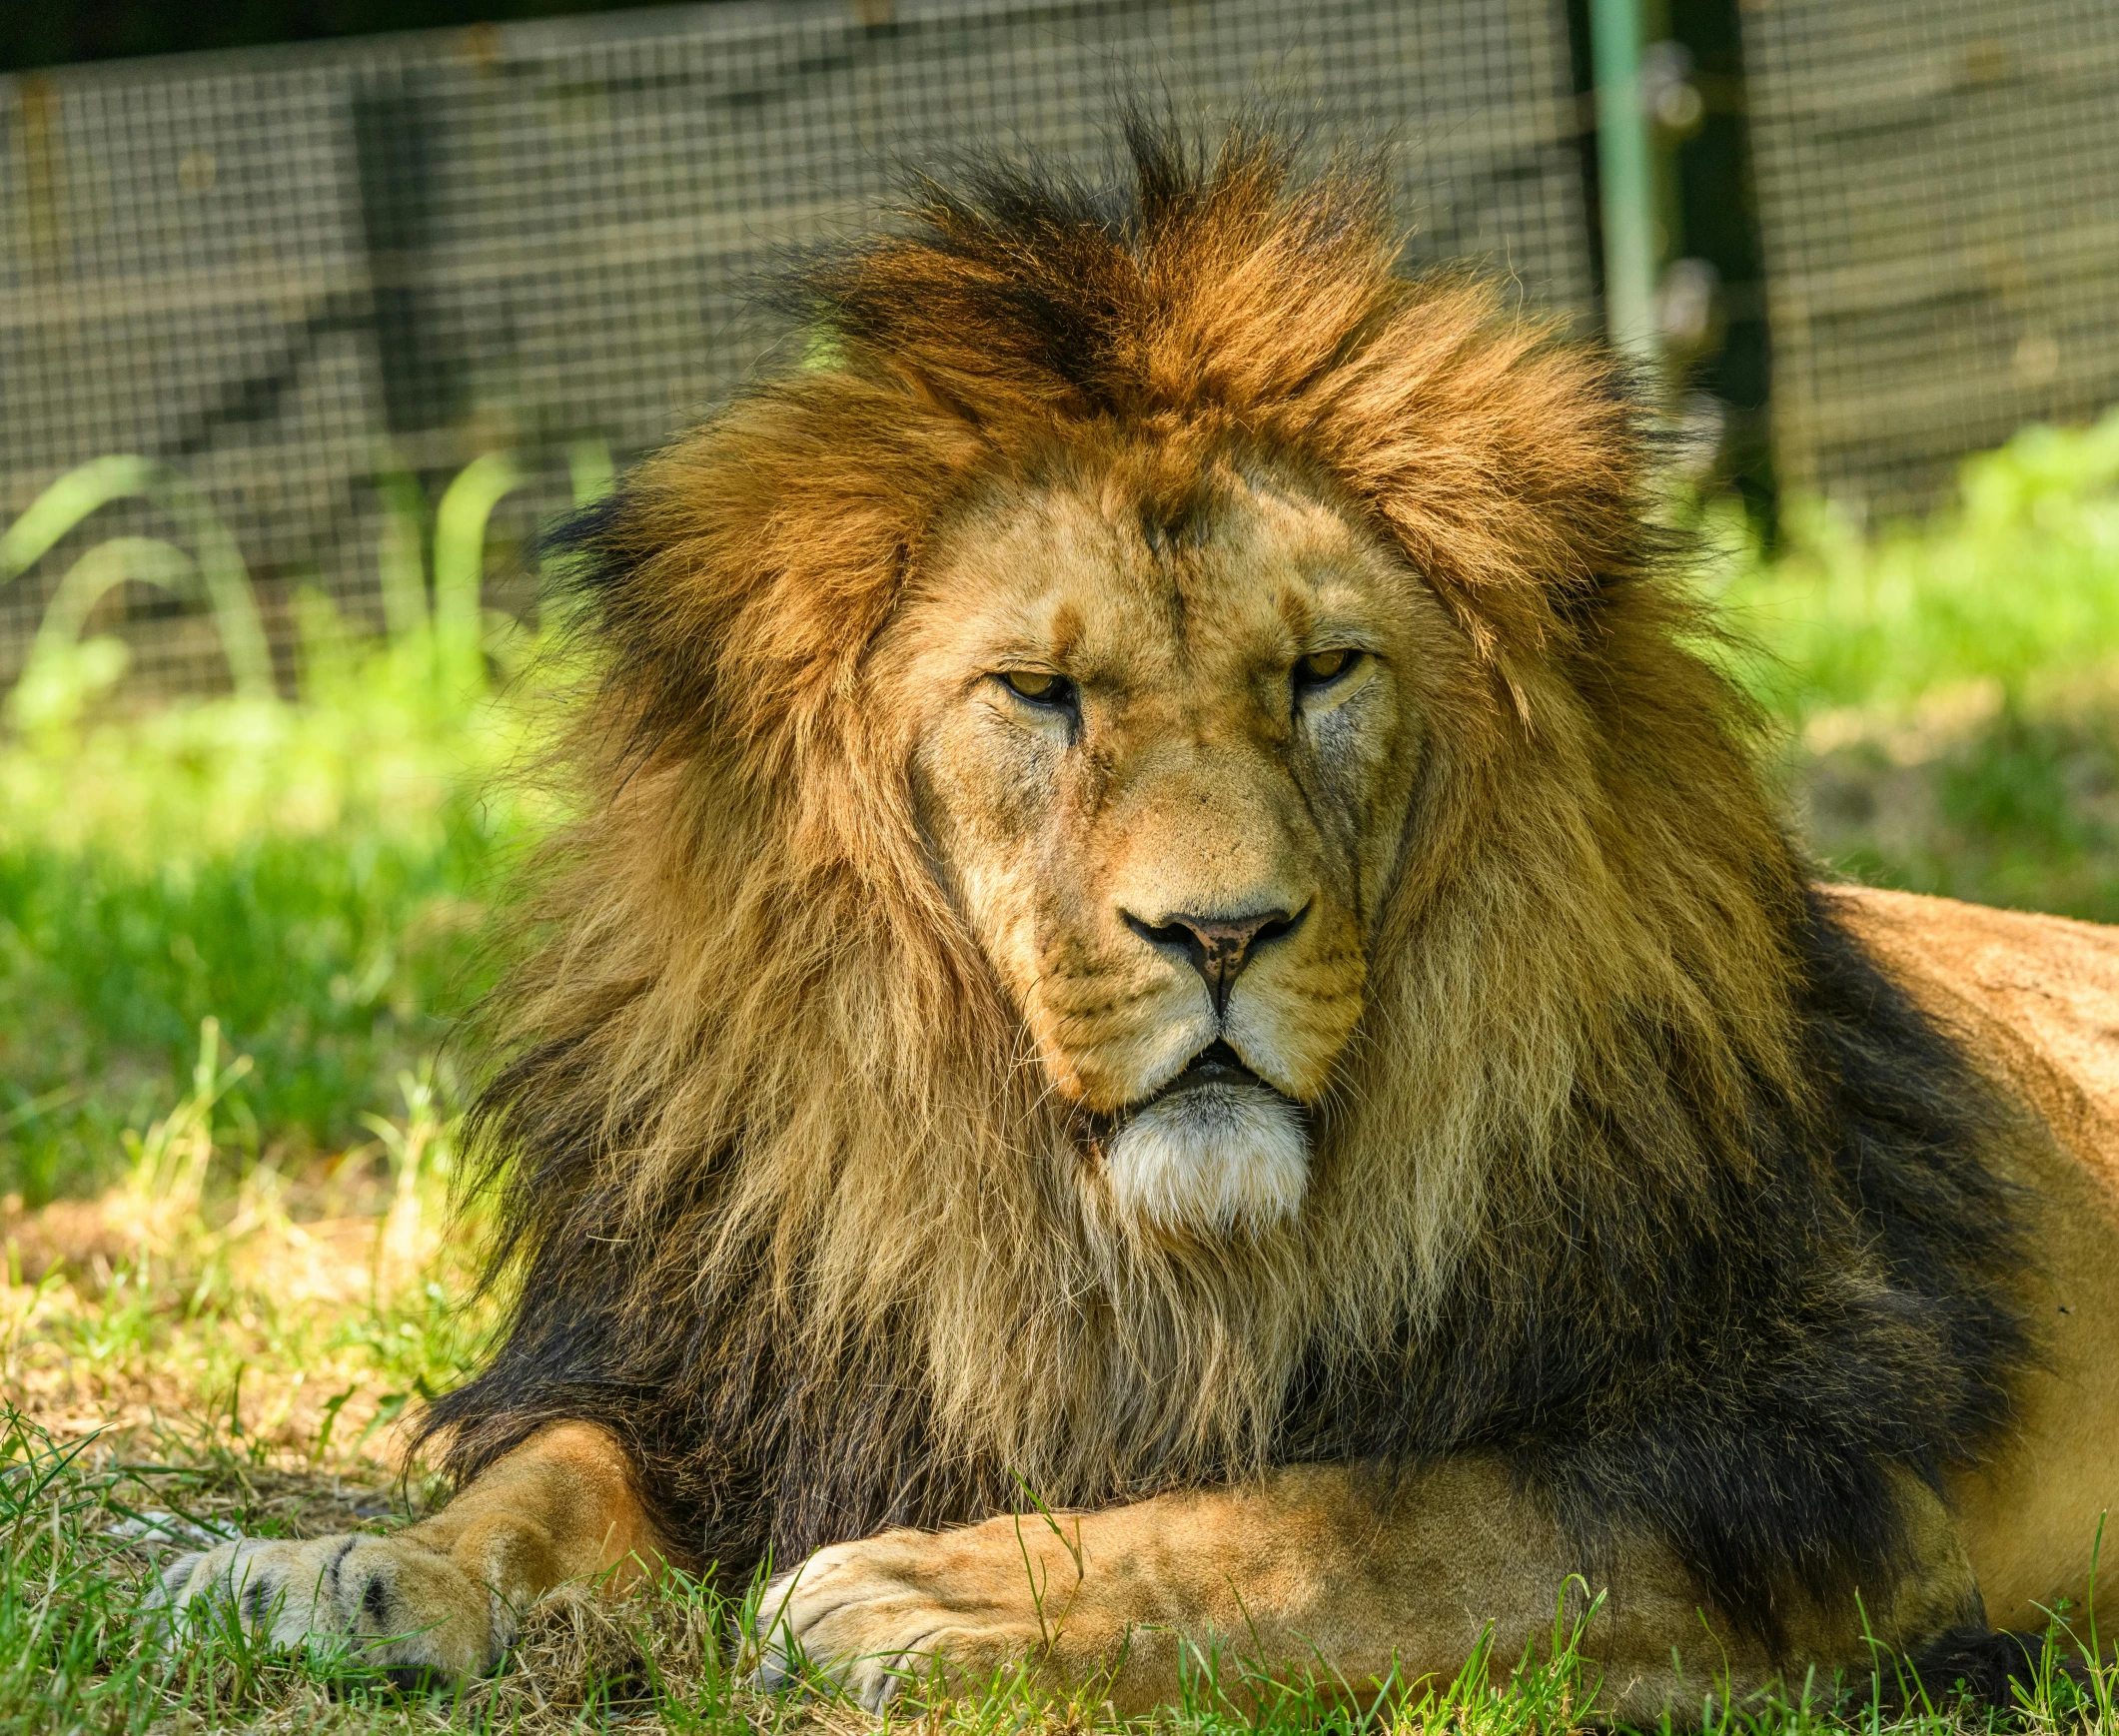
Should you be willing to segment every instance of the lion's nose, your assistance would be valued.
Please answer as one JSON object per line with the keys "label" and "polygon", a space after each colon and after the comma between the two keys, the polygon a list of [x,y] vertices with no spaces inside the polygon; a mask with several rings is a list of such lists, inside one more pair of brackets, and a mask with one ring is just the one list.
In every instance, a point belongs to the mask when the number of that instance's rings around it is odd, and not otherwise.
{"label": "lion's nose", "polygon": [[1308,905],[1292,915],[1280,909],[1251,914],[1215,916],[1178,913],[1159,924],[1151,924],[1129,912],[1121,913],[1129,928],[1160,950],[1183,952],[1207,984],[1217,1017],[1225,1013],[1228,996],[1238,976],[1262,947],[1293,932],[1307,915]]}

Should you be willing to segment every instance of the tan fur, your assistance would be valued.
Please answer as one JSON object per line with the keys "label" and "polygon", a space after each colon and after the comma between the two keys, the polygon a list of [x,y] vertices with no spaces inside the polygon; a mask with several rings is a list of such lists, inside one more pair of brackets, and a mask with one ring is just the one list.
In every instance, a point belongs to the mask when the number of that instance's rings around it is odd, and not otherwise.
{"label": "tan fur", "polygon": [[[1469,1460],[1414,1478],[1384,1516],[1345,1486],[1357,1472],[1286,1471],[1256,1490],[1171,1496],[1097,1514],[997,1519],[936,1540],[908,1532],[828,1549],[776,1583],[761,1614],[762,1642],[828,1660],[870,1704],[881,1704],[940,1660],[972,1683],[1028,1660],[1054,1682],[1092,1683],[1127,1710],[1176,1699],[1184,1648],[1266,1658],[1280,1673],[1321,1665],[1350,1683],[1455,1676],[1491,1624],[1496,1672],[1549,1647],[1558,1588],[1588,1567],[1492,1466]],[[2028,1376],[2015,1438],[1993,1461],[1953,1480],[1947,1509],[1917,1485],[1903,1491],[1918,1516],[1918,1565],[1901,1582],[1863,1588],[1870,1633],[1885,1648],[1914,1643],[1952,1622],[1975,1595],[1995,1625],[2040,1630],[2054,1610],[2085,1611],[2100,1523],[2119,1506],[2119,930],[1904,895],[1849,890],[1839,895],[1861,933],[2039,1116],[2036,1130],[2012,1148],[2012,1169],[2036,1195],[2034,1236],[2043,1260],[2033,1283],[2045,1364]],[[1584,1645],[1603,1674],[1605,1714],[1638,1718],[1751,1691],[1777,1677],[1780,1661],[1702,1621],[1685,1575],[1652,1544],[1634,1540],[1595,1582],[1610,1600]],[[1800,1620],[1793,1646],[1823,1669],[1867,1673],[1866,1645],[1825,1610]]]}
{"label": "tan fur", "polygon": [[[2037,1264],[2025,1277],[2041,1361],[2025,1374],[2013,1438],[1992,1461],[1960,1476],[1949,1490],[1991,1619],[1999,1626],[2036,1629],[2064,1599],[2080,1611],[2090,1592],[2091,1553],[2103,1514],[2119,1514],[2119,930],[2057,918],[1998,911],[1913,895],[1866,892],[1846,895],[1862,932],[1937,1014],[1961,1028],[1976,1054],[2030,1107],[2052,1138],[2027,1141],[2013,1153],[2015,1177],[2028,1191]],[[2119,1524],[2107,1539],[2107,1561],[2119,1560]]]}
{"label": "tan fur", "polygon": [[[1600,1158],[1573,1141],[1568,1100],[1585,1076],[1616,1083],[1643,1072],[1641,1009],[1696,1037],[1734,1118],[1746,1068],[1787,1073],[1786,957],[1763,896],[1793,892],[1776,829],[1732,743],[1686,728],[1682,771],[1628,747],[1724,702],[1705,666],[1663,651],[1682,599],[1646,588],[1602,628],[1615,694],[1581,694],[1552,670],[1516,661],[1468,611],[1534,611],[1520,562],[1588,573],[1624,557],[1617,524],[1553,526],[1483,483],[1476,512],[1452,492],[1519,464],[1513,424],[1547,421],[1544,465],[1608,472],[1623,424],[1583,361],[1494,322],[1486,291],[1408,288],[1403,343],[1378,342],[1377,371],[1282,413],[1291,428],[1240,431],[1207,409],[1201,427],[1074,436],[1046,488],[978,478],[993,448],[965,450],[954,503],[842,494],[885,456],[862,449],[921,413],[851,376],[787,388],[851,448],[825,473],[756,407],[655,461],[634,484],[656,633],[757,658],[712,736],[659,728],[645,745],[599,710],[590,774],[619,792],[568,844],[577,865],[552,904],[566,938],[539,962],[515,1012],[521,1029],[578,1035],[594,1103],[635,1217],[673,1262],[718,1266],[761,1240],[790,1284],[785,1325],[826,1347],[919,1316],[949,1454],[993,1453],[1062,1504],[1151,1473],[1165,1481],[1255,1452],[1302,1340],[1321,1319],[1355,1343],[1433,1307],[1495,1192],[1521,1212]],[[1280,1082],[1329,1110],[1304,1221],[1280,1233],[1208,1249],[1141,1247],[1071,1196],[1077,1141],[1069,1099],[1103,1109],[1154,1070],[1143,1053],[1108,1062],[1096,1032],[1055,1043],[1074,976],[1068,954],[1031,962],[967,867],[947,792],[923,814],[921,740],[946,742],[978,659],[1000,654],[977,589],[996,568],[1035,590],[1011,548],[1046,548],[1076,610],[1105,616],[1113,686],[1151,692],[1179,646],[1140,631],[1138,499],[1181,490],[1220,480],[1236,531],[1216,606],[1245,594],[1308,536],[1334,540],[1386,650],[1398,739],[1361,875],[1338,894],[1313,961],[1343,985],[1296,984],[1314,1040]],[[1145,877],[1269,847],[1293,794],[1264,803],[1178,798],[1146,838],[1085,812],[1072,860],[1104,892],[1129,859]],[[1344,471],[1389,475],[1394,532],[1433,564],[1384,548],[1332,478],[1255,452],[1352,446],[1371,394],[1406,396],[1475,427],[1472,444],[1333,450]],[[693,1233],[664,1222],[700,1151],[736,1151],[733,1191]],[[1231,664],[1138,721],[1147,734],[1257,703]],[[1206,790],[1243,759],[1207,740],[1193,752]],[[990,758],[954,806],[1006,805]],[[1123,1299],[1110,1312],[1054,1313],[1048,1299],[1087,1292]],[[1051,435],[997,423],[988,412],[986,439],[1038,449]],[[946,463],[961,425],[938,417],[918,434]],[[1422,767],[1421,826],[1399,834],[1413,765]],[[901,585],[890,555],[909,540],[924,559]],[[879,590],[872,614],[846,600],[856,584]],[[622,676],[611,703],[648,704]],[[934,820],[945,874],[925,855]]]}
{"label": "tan fur", "polygon": [[[1175,1494],[1097,1513],[1007,1516],[937,1536],[908,1530],[825,1549],[771,1586],[759,1612],[757,1643],[771,1677],[802,1663],[835,1676],[865,1705],[879,1709],[909,1689],[979,1690],[1025,1669],[1047,1691],[1084,1690],[1131,1715],[1178,1703],[1211,1664],[1235,1703],[1270,1702],[1279,1688],[1309,1686],[1365,1701],[1384,1685],[1442,1688],[1486,1645],[1490,1680],[1503,1683],[1523,1660],[1546,1657],[1580,1622],[1596,1715],[1648,1719],[1746,1695],[1777,1677],[1780,1663],[1757,1645],[1703,1621],[1686,1574],[1657,1544],[1629,1538],[1594,1581],[1603,1604],[1590,1616],[1587,1564],[1501,1466],[1471,1455],[1416,1474],[1381,1508],[1356,1471],[1300,1466],[1238,1490]],[[1905,1499],[1935,1516],[1939,1546],[1921,1574],[1870,1598],[1871,1633],[1882,1648],[1917,1642],[1956,1618],[1970,1589],[1970,1571],[1931,1493],[1908,1486]],[[1866,1673],[1871,1657],[1861,1637],[1819,1611],[1798,1611],[1795,1641],[1821,1669]]]}

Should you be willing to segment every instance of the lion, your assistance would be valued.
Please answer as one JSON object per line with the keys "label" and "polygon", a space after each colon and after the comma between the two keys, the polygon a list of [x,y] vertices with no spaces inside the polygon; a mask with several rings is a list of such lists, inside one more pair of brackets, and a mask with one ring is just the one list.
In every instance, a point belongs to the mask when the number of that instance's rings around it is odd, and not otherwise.
{"label": "lion", "polygon": [[578,613],[599,661],[572,738],[577,813],[533,911],[540,942],[501,996],[476,1127],[500,1192],[492,1270],[516,1300],[489,1364],[424,1416],[461,1490],[439,1514],[391,1534],[229,1542],[166,1568],[166,1607],[230,1603],[277,1641],[361,1645],[379,1667],[460,1677],[495,1667],[530,1602],[562,1580],[698,1571],[763,1580],[742,1650],[762,1687],[823,1676],[871,1708],[1012,1673],[1133,1712],[1171,1702],[1216,1651],[1360,1693],[1544,1654],[1566,1598],[1609,1716],[1685,1715],[1811,1670],[2002,1693],[2035,1662],[2044,1613],[2087,1598],[2099,1519],[2119,1492],[2119,933],[1822,882],[1782,824],[1762,736],[1658,512],[1651,433],[1608,354],[1518,316],[1472,275],[1402,276],[1383,175],[1239,133],[1205,152],[1137,127],[1115,192],[1009,167],[922,188],[898,227],[801,264],[788,303],[831,343],[643,462],[570,532]]}

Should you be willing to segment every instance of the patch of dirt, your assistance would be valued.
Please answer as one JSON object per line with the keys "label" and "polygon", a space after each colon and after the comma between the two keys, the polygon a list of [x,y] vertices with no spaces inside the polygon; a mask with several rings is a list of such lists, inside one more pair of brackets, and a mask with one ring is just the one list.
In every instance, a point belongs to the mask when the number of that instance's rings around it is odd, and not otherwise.
{"label": "patch of dirt", "polygon": [[1941,693],[1904,713],[1830,712],[1811,720],[1789,772],[1790,793],[1801,833],[1820,859],[1851,878],[2013,908],[2041,910],[2104,921],[2119,920],[2119,675],[2105,673],[2010,696],[1990,682]]}
{"label": "patch of dirt", "polygon": [[343,1164],[292,1183],[263,1167],[211,1206],[130,1187],[28,1211],[14,1196],[0,1202],[0,1397],[62,1441],[102,1433],[132,1458],[166,1456],[181,1443],[226,1436],[254,1462],[291,1470],[318,1461],[383,1477],[392,1465],[390,1426],[405,1407],[430,1334],[447,1311],[424,1288],[438,1276],[452,1295],[462,1286],[442,1244],[440,1199],[374,1187]]}

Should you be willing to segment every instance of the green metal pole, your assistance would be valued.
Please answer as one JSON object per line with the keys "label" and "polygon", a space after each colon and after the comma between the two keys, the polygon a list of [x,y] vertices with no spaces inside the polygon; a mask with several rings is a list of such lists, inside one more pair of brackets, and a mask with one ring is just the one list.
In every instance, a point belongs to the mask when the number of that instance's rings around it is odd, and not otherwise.
{"label": "green metal pole", "polygon": [[1635,361],[1652,366],[1657,353],[1654,301],[1655,252],[1653,187],[1648,124],[1640,87],[1641,35],[1640,0],[1589,0],[1592,62],[1595,88],[1607,331],[1613,347]]}

